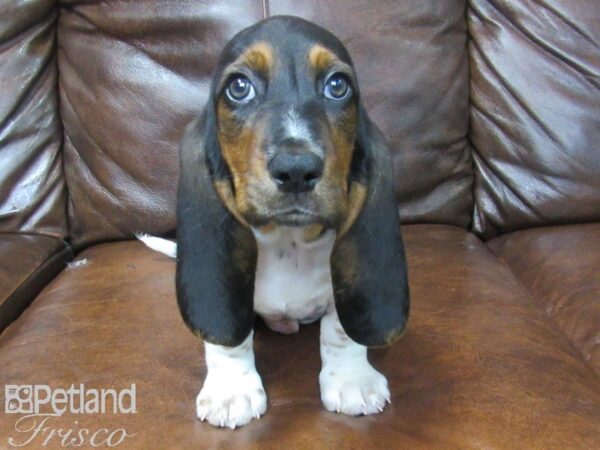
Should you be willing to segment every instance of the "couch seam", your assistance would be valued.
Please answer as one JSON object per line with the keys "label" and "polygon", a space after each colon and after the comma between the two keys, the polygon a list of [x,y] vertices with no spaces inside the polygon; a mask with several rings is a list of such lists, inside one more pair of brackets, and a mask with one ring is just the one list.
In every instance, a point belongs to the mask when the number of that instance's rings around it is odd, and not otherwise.
{"label": "couch seam", "polygon": [[[69,245],[65,243],[65,247],[48,256],[44,261],[40,263],[36,269],[31,273],[17,286],[7,295],[7,299],[18,296],[20,291],[28,284],[35,283],[39,278],[44,279],[49,278],[46,283],[44,283],[40,290],[33,295],[31,299],[15,318],[10,321],[4,329],[0,329],[0,336],[12,323],[16,322],[38,297],[41,292],[63,271],[68,261],[72,260],[74,254],[72,249]],[[51,276],[46,276],[46,272],[49,270],[54,260],[59,262],[62,258],[65,264],[61,270],[59,270]]]}
{"label": "couch seam", "polygon": [[66,131],[64,125],[61,103],[60,87],[61,83],[61,74],[59,64],[60,38],[59,29],[62,12],[62,8],[60,4],[60,0],[56,0],[57,11],[55,33],[55,41],[56,51],[55,55],[56,73],[56,92],[57,112],[60,128],[60,145],[61,165],[65,194],[65,199],[64,212],[67,230],[67,233],[63,240],[70,245],[71,239],[72,227],[69,212],[69,204],[71,200],[71,196],[66,169],[65,154],[65,135]]}
{"label": "couch seam", "polygon": [[265,19],[269,17],[270,15],[269,0],[262,0],[262,7],[263,19]]}
{"label": "couch seam", "polygon": [[33,237],[38,236],[53,239],[64,244],[64,247],[58,249],[54,252],[50,253],[46,258],[39,263],[36,269],[28,275],[25,278],[22,282],[11,291],[7,294],[7,298],[11,296],[30,280],[40,268],[57,255],[66,251],[70,251],[71,255],[73,255],[73,249],[68,243],[61,239],[53,237],[48,237],[48,236],[23,233],[0,233],[0,236],[8,234],[12,235],[25,236],[31,236]]}
{"label": "couch seam", "polygon": [[470,149],[471,162],[472,182],[471,192],[472,204],[469,231],[476,235],[482,240],[484,235],[476,230],[477,202],[476,193],[477,189],[475,153],[478,151],[472,140],[472,109],[474,104],[472,94],[472,61],[471,48],[473,44],[472,30],[470,24],[469,17],[469,13],[471,9],[471,0],[465,1],[465,19],[467,39],[467,46],[466,50],[467,54],[468,68],[468,110],[467,143]]}

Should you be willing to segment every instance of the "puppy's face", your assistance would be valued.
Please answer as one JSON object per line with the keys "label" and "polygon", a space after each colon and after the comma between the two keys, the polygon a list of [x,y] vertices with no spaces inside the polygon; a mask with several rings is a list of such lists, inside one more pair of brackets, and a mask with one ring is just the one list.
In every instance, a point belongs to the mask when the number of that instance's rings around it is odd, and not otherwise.
{"label": "puppy's face", "polygon": [[298,226],[318,223],[331,228],[339,226],[348,213],[348,178],[356,139],[358,94],[355,72],[347,52],[335,37],[308,23],[288,22],[283,18],[253,27],[236,36],[224,50],[213,84],[213,105],[215,109],[217,134],[221,152],[231,174],[234,203],[238,213],[252,226],[263,226],[271,223]]}

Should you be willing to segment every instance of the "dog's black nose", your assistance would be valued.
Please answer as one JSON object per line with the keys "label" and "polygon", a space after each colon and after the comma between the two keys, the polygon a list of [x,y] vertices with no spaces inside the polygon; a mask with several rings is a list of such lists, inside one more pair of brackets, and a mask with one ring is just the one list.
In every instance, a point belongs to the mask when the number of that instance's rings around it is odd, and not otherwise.
{"label": "dog's black nose", "polygon": [[323,160],[318,156],[311,152],[296,153],[287,151],[281,151],[272,158],[268,165],[268,169],[279,189],[284,192],[295,193],[307,192],[313,190],[318,181],[321,177],[323,169]]}

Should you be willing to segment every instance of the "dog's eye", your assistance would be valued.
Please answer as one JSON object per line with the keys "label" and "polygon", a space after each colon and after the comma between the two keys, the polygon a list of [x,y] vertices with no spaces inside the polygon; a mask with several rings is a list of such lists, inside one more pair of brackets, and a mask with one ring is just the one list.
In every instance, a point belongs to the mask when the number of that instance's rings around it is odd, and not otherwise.
{"label": "dog's eye", "polygon": [[335,73],[328,78],[324,88],[324,93],[325,97],[335,100],[342,100],[348,97],[350,93],[351,89],[348,81],[345,75],[339,73]]}
{"label": "dog's eye", "polygon": [[236,76],[230,81],[228,86],[226,90],[226,94],[231,101],[238,103],[247,103],[255,97],[255,91],[254,87],[248,78],[244,76]]}

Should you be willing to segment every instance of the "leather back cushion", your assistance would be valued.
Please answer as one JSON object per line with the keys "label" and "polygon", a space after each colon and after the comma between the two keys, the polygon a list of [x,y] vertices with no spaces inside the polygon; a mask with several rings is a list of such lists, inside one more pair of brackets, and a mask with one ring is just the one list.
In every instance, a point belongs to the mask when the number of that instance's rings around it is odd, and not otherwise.
{"label": "leather back cushion", "polygon": [[37,233],[60,238],[67,236],[65,189],[60,149],[61,141],[61,130],[58,111],[55,26],[58,15],[58,9],[53,1],[34,0],[27,2],[2,2],[0,9],[0,232],[14,232]]}
{"label": "leather back cushion", "polygon": [[472,166],[466,137],[468,124],[468,93],[465,9],[464,1],[383,2],[331,0],[289,1],[187,1],[176,2],[142,1],[131,2],[65,3],[59,25],[59,58],[61,111],[64,123],[66,174],[69,190],[69,216],[75,245],[130,236],[135,231],[159,233],[174,229],[177,173],[177,149],[183,128],[202,108],[207,97],[208,83],[222,47],[234,33],[270,14],[290,14],[303,16],[331,30],[346,43],[353,56],[368,109],[387,137],[394,152],[398,183],[398,197],[404,222],[426,221],[468,225],[471,210]]}
{"label": "leather back cushion", "polygon": [[472,0],[468,14],[469,29],[472,39],[469,48],[471,60],[471,137],[475,148],[474,155],[476,178],[474,224],[475,231],[487,237],[517,229],[544,224],[569,223],[600,220],[600,10],[597,0],[545,0],[540,2],[505,0]]}
{"label": "leather back cushion", "polygon": [[69,216],[73,241],[76,246],[108,239],[129,237],[136,231],[159,233],[175,228],[175,204],[178,169],[178,144],[184,127],[201,109],[207,97],[209,79],[222,46],[236,31],[262,18],[262,8],[257,1],[255,7],[232,0],[208,2],[186,1],[178,2],[140,1],[130,2],[74,3],[63,7],[58,31],[61,111],[65,130],[64,153],[69,194]]}

